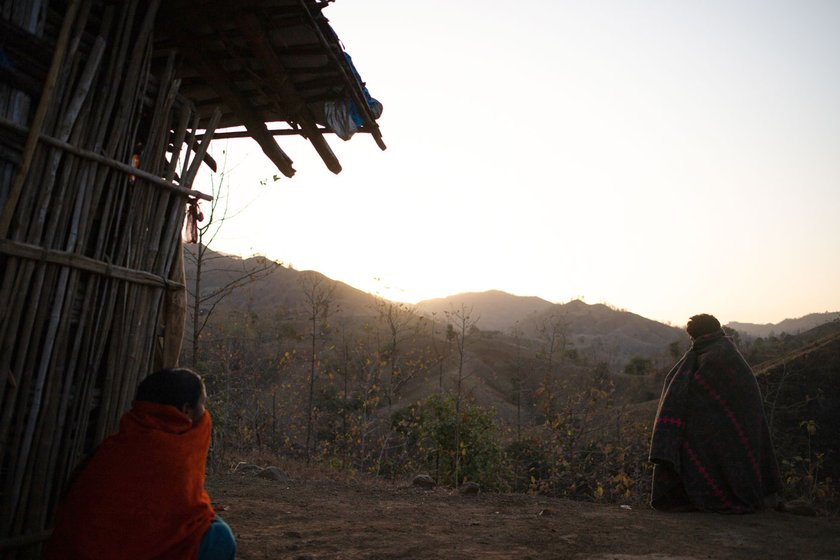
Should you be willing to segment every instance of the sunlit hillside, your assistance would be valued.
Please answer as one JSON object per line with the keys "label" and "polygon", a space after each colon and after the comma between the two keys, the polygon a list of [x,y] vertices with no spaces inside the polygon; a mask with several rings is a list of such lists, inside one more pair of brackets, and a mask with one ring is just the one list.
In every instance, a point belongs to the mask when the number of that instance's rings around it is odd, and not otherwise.
{"label": "sunlit hillside", "polygon": [[[393,476],[429,467],[425,439],[447,426],[458,406],[466,422],[475,422],[472,447],[491,454],[472,466],[471,476],[493,487],[526,490],[536,479],[544,492],[587,500],[608,479],[626,481],[610,490],[623,499],[645,500],[649,475],[646,451],[662,381],[669,368],[689,347],[685,331],[610,306],[573,301],[563,304],[493,292],[455,296],[416,306],[381,299],[315,272],[294,270],[263,261],[208,253],[202,267],[198,321],[189,323],[181,361],[205,374],[218,433],[216,452],[228,458],[253,449],[320,457],[344,468]],[[840,405],[837,356],[839,322],[833,321],[797,335],[762,338],[737,335],[743,355],[759,371],[785,470],[797,492],[821,492],[831,498],[833,490],[817,486],[812,471],[836,468],[837,455],[830,440]],[[187,266],[188,282],[194,292],[197,267]],[[562,465],[577,465],[571,470],[556,470]]]}

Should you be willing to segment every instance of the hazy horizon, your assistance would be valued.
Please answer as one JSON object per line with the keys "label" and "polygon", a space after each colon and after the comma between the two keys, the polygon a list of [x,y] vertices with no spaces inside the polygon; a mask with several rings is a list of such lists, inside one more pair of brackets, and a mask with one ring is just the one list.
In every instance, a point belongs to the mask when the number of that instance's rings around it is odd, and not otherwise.
{"label": "hazy horizon", "polygon": [[[751,321],[734,318],[721,319],[721,316],[709,310],[697,310],[680,321],[674,321],[646,316],[634,310],[617,306],[607,301],[587,301],[585,296],[575,296],[563,301],[555,301],[547,299],[535,294],[519,294],[493,288],[480,291],[467,291],[411,300],[398,299],[379,293],[369,291],[338,278],[332,277],[319,271],[310,269],[299,269],[290,264],[278,262],[282,266],[300,272],[315,272],[323,275],[334,281],[343,283],[353,288],[374,296],[380,296],[389,301],[411,305],[416,305],[423,302],[446,299],[465,295],[484,294],[491,292],[497,292],[515,297],[530,298],[537,298],[552,304],[562,305],[575,301],[580,301],[589,305],[605,305],[616,310],[629,312],[666,324],[678,327],[684,327],[691,315],[699,313],[709,313],[717,316],[722,324],[734,323],[746,323],[760,325],[776,325],[786,320],[796,320],[812,314],[829,313],[840,313],[840,309],[812,310],[801,315],[786,317],[775,320],[760,322]],[[238,255],[221,251],[220,252],[229,256],[243,259],[261,255]]]}
{"label": "hazy horizon", "polygon": [[[588,303],[603,302],[660,321],[682,324],[696,312],[714,313],[722,320],[764,324],[840,307],[840,68],[840,3],[827,1],[670,3],[663,0],[577,2],[532,0],[506,7],[471,1],[404,4],[377,0],[332,3],[324,10],[374,97],[385,105],[380,124],[388,150],[381,153],[369,136],[359,134],[347,143],[327,135],[345,170],[331,175],[306,141],[282,136],[278,143],[295,161],[296,177],[273,182],[276,171],[253,141],[216,141],[210,150],[220,162],[226,149],[231,208],[242,213],[225,225],[213,248],[242,255],[262,254],[300,268],[313,269],[363,290],[405,302],[494,289],[561,302],[582,296]],[[204,174],[197,187],[208,192],[210,183]]]}

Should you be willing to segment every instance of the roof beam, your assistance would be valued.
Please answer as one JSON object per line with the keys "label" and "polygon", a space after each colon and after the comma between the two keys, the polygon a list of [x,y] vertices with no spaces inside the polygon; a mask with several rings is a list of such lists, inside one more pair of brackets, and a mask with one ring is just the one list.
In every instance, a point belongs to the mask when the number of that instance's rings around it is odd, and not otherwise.
{"label": "roof beam", "polygon": [[304,101],[295,88],[286,69],[276,54],[260,21],[253,12],[242,14],[237,18],[252,51],[260,61],[264,70],[261,76],[269,87],[282,97],[290,113],[295,116],[304,133],[320,156],[329,170],[336,174],[342,170],[341,165],[317,126],[314,119]]}
{"label": "roof beam", "polygon": [[[247,131],[235,131],[217,132],[214,134],[213,139],[232,139],[249,137],[249,132]],[[288,128],[281,129],[269,129],[268,132],[274,136],[299,136],[303,134],[303,130]],[[333,130],[326,128],[318,128],[319,132],[322,134],[335,134]],[[201,139],[204,135],[198,134],[195,138]]]}
{"label": "roof beam", "polygon": [[285,176],[292,177],[295,171],[292,165],[292,161],[278,145],[257,112],[243,101],[237,93],[230,85],[227,75],[213,62],[209,60],[207,55],[197,45],[193,48],[185,49],[185,53],[198,71],[224,102],[241,120],[243,124],[260,146],[265,154]]}

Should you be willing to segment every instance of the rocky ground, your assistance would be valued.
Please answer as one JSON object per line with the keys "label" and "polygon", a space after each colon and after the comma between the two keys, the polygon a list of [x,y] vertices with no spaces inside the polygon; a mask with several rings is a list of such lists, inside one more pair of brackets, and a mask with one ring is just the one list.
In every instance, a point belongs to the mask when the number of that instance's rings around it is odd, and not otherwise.
{"label": "rocky ground", "polygon": [[462,495],[445,487],[425,490],[410,485],[362,480],[337,481],[321,478],[267,480],[251,474],[209,474],[206,488],[237,536],[240,559],[291,559],[302,560],[353,559],[505,559],[676,560],[840,559],[840,520],[835,517],[804,517],[775,511],[743,516],[693,513],[665,514],[646,509],[578,502],[527,495],[479,492],[475,495]]}

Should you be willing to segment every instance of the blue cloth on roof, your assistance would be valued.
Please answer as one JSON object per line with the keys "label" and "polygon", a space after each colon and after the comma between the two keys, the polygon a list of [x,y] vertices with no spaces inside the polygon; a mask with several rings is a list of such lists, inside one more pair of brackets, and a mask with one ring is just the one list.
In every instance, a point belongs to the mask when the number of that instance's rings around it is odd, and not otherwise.
{"label": "blue cloth on roof", "polygon": [[[325,102],[324,111],[327,124],[341,139],[347,140],[365,124],[361,111],[351,96],[344,99]],[[362,80],[352,61],[351,56],[345,52],[344,56],[357,82],[360,86],[372,117],[377,120],[383,111],[382,104],[371,96],[369,91]]]}

